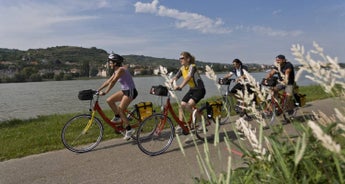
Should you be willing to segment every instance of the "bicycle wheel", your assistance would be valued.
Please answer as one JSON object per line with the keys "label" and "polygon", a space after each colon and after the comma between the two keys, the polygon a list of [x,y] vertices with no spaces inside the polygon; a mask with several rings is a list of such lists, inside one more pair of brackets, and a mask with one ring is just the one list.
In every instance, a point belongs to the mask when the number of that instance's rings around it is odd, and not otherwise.
{"label": "bicycle wheel", "polygon": [[137,136],[137,143],[140,150],[146,154],[151,156],[155,156],[163,153],[168,149],[172,142],[174,137],[174,132],[175,132],[173,124],[169,118],[167,116],[166,120],[164,114],[153,114],[145,119],[140,125],[138,129]]}
{"label": "bicycle wheel", "polygon": [[214,139],[216,134],[218,137],[219,135],[219,126],[220,124],[217,125],[214,119],[207,116],[207,110],[206,106],[202,106],[198,111],[193,111],[198,114],[195,115],[195,133],[198,139],[202,140],[203,141],[210,141]]}
{"label": "bicycle wheel", "polygon": [[102,124],[99,119],[95,118],[94,119],[90,126],[88,128],[88,124],[91,118],[91,115],[87,114],[81,114],[83,115],[78,115],[69,120],[64,126],[62,130],[61,136],[62,142],[66,148],[73,152],[82,153],[87,152],[91,150],[97,146],[100,142],[102,138],[104,129]]}
{"label": "bicycle wheel", "polygon": [[273,124],[276,120],[276,119],[278,108],[277,108],[275,103],[274,103],[270,100],[269,100],[265,102],[262,102],[260,106],[261,110],[261,113],[264,120],[265,118],[266,124],[266,126],[269,126]]}
{"label": "bicycle wheel", "polygon": [[230,118],[231,112],[233,109],[233,105],[234,101],[232,96],[230,95],[223,95],[222,97],[222,101],[223,105],[222,108],[221,117],[219,118],[219,122],[220,124],[224,124],[230,122]]}

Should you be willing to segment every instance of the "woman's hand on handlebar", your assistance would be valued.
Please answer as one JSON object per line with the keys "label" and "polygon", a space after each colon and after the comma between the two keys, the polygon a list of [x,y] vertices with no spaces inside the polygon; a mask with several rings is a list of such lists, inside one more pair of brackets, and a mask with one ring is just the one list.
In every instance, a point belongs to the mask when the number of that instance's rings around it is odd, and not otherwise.
{"label": "woman's hand on handlebar", "polygon": [[179,86],[175,86],[174,89],[176,91],[181,91],[183,89]]}
{"label": "woman's hand on handlebar", "polygon": [[102,96],[106,95],[106,93],[102,91],[98,91],[98,93],[101,97]]}

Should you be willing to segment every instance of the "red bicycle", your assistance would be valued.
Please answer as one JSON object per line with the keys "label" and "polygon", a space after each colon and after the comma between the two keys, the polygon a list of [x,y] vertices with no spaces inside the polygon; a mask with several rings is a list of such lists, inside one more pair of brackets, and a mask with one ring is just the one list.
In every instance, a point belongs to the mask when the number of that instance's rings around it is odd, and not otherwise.
{"label": "red bicycle", "polygon": [[269,88],[270,93],[266,101],[262,102],[261,103],[262,114],[263,118],[268,119],[268,125],[272,125],[276,120],[278,116],[282,116],[285,123],[290,123],[292,118],[295,116],[298,108],[298,106],[295,106],[294,110],[287,111],[287,100],[289,99],[287,94],[285,91],[281,92],[276,92],[276,94],[274,94],[273,89],[274,86],[265,86]]}
{"label": "red bicycle", "polygon": [[[66,148],[73,152],[82,153],[87,152],[95,148],[100,142],[103,136],[104,129],[103,125],[98,117],[95,116],[97,112],[103,120],[112,128],[114,129],[115,133],[124,134],[125,130],[122,122],[117,123],[113,123],[106,115],[103,111],[99,104],[99,95],[98,91],[94,90],[84,90],[80,92],[78,96],[80,100],[90,100],[89,114],[83,114],[77,115],[70,119],[64,126],[62,130],[61,136],[62,142]],[[126,117],[127,117],[132,128],[137,128],[143,119],[153,113],[152,106],[152,102],[146,102],[147,107],[142,112],[142,107],[139,106],[145,102],[133,105],[135,108],[131,111],[125,111]],[[132,139],[136,140],[136,134],[132,135]]]}
{"label": "red bicycle", "polygon": [[[195,133],[197,138],[203,141],[209,140],[213,139],[215,134],[218,133],[216,130],[218,128],[214,122],[214,118],[208,116],[207,107],[206,105],[200,108],[193,107],[194,111],[190,114],[188,122],[180,121],[173,108],[170,102],[170,95],[167,87],[161,86],[155,89],[155,86],[153,86],[150,93],[156,95],[163,97],[167,96],[166,103],[162,107],[163,113],[155,113],[144,120],[140,125],[137,132],[137,143],[140,150],[146,154],[152,156],[158,155],[164,153],[168,149],[172,142],[175,134],[175,129],[173,124],[171,118],[180,126],[184,135],[188,135],[190,133]],[[171,116],[168,116],[170,112]]]}

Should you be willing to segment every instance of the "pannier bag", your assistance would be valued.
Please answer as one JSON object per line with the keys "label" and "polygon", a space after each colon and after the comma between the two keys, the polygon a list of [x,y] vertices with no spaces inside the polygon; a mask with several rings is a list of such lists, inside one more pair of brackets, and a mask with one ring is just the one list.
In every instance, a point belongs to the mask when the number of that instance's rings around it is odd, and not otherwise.
{"label": "pannier bag", "polygon": [[95,91],[91,89],[87,90],[85,90],[79,91],[78,96],[79,100],[92,100],[93,98],[94,93],[95,95]]}
{"label": "pannier bag", "polygon": [[306,94],[295,93],[294,95],[295,103],[296,106],[303,107],[306,103]]}
{"label": "pannier bag", "polygon": [[219,78],[218,80],[218,84],[223,85],[230,85],[231,81],[231,79],[225,78]]}
{"label": "pannier bag", "polygon": [[139,119],[142,120],[143,120],[149,116],[153,114],[153,107],[152,102],[141,102],[136,104],[135,103],[135,107],[137,111]]}
{"label": "pannier bag", "polygon": [[168,88],[164,86],[160,85],[156,86],[152,86],[150,90],[150,94],[160,96],[167,96],[168,94]]}
{"label": "pannier bag", "polygon": [[212,101],[210,102],[206,102],[207,114],[208,118],[216,118],[220,116],[222,111],[222,102],[220,101]]}
{"label": "pannier bag", "polygon": [[277,85],[278,81],[278,78],[276,77],[272,77],[267,79],[264,78],[261,83],[262,85],[267,86],[273,87]]}

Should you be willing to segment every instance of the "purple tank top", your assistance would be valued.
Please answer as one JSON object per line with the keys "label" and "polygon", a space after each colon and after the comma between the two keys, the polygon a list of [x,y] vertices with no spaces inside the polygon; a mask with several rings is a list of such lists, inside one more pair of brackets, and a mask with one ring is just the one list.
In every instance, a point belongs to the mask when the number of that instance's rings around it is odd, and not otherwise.
{"label": "purple tank top", "polygon": [[134,89],[135,87],[135,85],[132,77],[130,73],[127,69],[123,70],[125,71],[123,75],[120,77],[118,81],[119,81],[121,85],[121,89],[123,90],[127,90]]}

